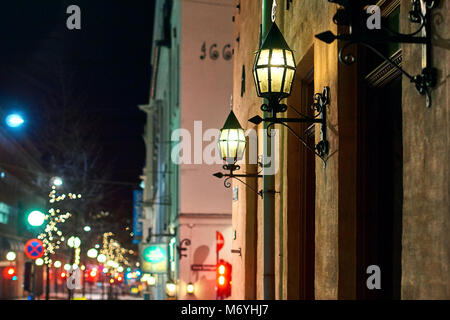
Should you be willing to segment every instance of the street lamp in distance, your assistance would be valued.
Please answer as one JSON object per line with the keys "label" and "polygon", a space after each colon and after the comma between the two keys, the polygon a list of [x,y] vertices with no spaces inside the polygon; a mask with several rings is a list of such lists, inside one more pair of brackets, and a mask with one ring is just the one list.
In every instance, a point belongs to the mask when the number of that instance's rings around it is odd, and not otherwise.
{"label": "street lamp in distance", "polygon": [[45,214],[38,210],[34,210],[28,214],[27,220],[30,226],[35,227],[37,227],[42,226],[45,220]]}
{"label": "street lamp in distance", "polygon": [[16,258],[16,253],[12,251],[8,252],[6,255],[6,259],[9,261],[14,261]]}
{"label": "street lamp in distance", "polygon": [[61,186],[63,183],[63,182],[62,178],[55,176],[57,177],[53,177],[51,180],[52,185],[56,186],[57,187]]}
{"label": "street lamp in distance", "polygon": [[98,251],[94,248],[92,248],[87,251],[87,256],[90,258],[97,258],[98,254]]}
{"label": "street lamp in distance", "polygon": [[107,259],[106,255],[102,254],[99,254],[97,257],[97,261],[100,263],[105,263]]}
{"label": "street lamp in distance", "polygon": [[78,237],[72,236],[68,239],[68,243],[69,247],[74,248],[79,248],[81,244],[81,240]]}
{"label": "street lamp in distance", "polygon": [[7,116],[6,115],[5,121],[7,125],[8,126],[12,128],[17,128],[23,125],[25,121],[24,120],[24,119],[20,114],[16,113],[12,113]]}

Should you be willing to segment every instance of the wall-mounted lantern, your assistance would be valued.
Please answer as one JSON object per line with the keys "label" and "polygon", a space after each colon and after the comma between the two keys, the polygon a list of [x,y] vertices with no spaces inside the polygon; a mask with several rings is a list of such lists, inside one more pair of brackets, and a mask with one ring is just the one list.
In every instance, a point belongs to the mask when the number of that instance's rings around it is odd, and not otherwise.
{"label": "wall-mounted lantern", "polygon": [[289,47],[279,29],[274,22],[272,27],[266,37],[259,50],[257,51],[253,68],[253,73],[258,96],[269,100],[268,111],[283,112],[276,109],[280,106],[278,102],[282,99],[289,96],[292,90],[292,84],[295,76],[296,68],[293,51]]}
{"label": "wall-mounted lantern", "polygon": [[[426,96],[426,106],[431,108],[431,101],[430,88],[435,87],[437,79],[437,73],[436,69],[432,67],[431,22],[431,10],[437,7],[439,1],[435,0],[412,0],[412,8],[409,14],[409,18],[410,22],[419,24],[418,28],[413,32],[408,34],[402,34],[388,28],[375,29],[371,30],[366,26],[367,22],[367,11],[371,9],[362,2],[345,0],[328,0],[329,2],[336,3],[342,6],[338,10],[333,19],[337,25],[348,26],[350,30],[348,34],[341,34],[335,35],[330,31],[326,31],[316,35],[318,39],[329,44],[335,40],[342,41],[346,41],[339,51],[339,61],[344,64],[349,65],[355,62],[355,56],[343,53],[350,45],[359,44],[369,49],[377,55],[397,69],[415,84],[416,88],[420,94]],[[426,48],[426,65],[421,74],[413,76],[407,72],[391,59],[373,47],[375,44],[398,43],[425,44]],[[425,30],[425,36],[415,36],[424,30]]]}
{"label": "wall-mounted lantern", "polygon": [[243,128],[242,128],[233,111],[231,110],[229,115],[223,127],[220,131],[219,142],[219,149],[222,159],[230,165],[234,165],[236,161],[238,161],[242,159],[245,149],[246,143],[245,132]]}
{"label": "wall-mounted lantern", "polygon": [[[315,93],[313,108],[316,112],[315,117],[308,117],[297,112],[301,118],[283,118],[277,117],[277,113],[282,113],[286,111],[288,106],[279,102],[283,99],[290,96],[295,75],[296,69],[295,60],[293,52],[289,47],[275,22],[274,22],[256,55],[253,70],[255,85],[258,96],[268,100],[268,104],[264,103],[261,107],[261,111],[273,113],[270,117],[262,118],[258,115],[248,120],[256,125],[262,122],[268,123],[267,130],[267,135],[271,134],[271,127],[276,124],[280,124],[288,128],[308,149],[312,151],[325,162],[325,157],[329,151],[329,145],[326,139],[326,107],[329,103],[329,88],[325,87],[322,93]],[[321,141],[314,146],[311,146],[288,125],[288,123],[317,123],[321,125]]]}
{"label": "wall-mounted lantern", "polygon": [[177,286],[173,280],[168,280],[166,283],[166,292],[167,296],[172,298],[176,296],[176,292]]}
{"label": "wall-mounted lantern", "polygon": [[190,282],[190,283],[187,284],[186,289],[187,293],[190,295],[194,294],[195,288],[194,284]]}
{"label": "wall-mounted lantern", "polygon": [[218,144],[220,153],[222,158],[226,163],[223,167],[224,171],[228,169],[229,173],[223,173],[219,172],[212,175],[220,179],[226,177],[224,181],[224,185],[227,189],[231,187],[231,183],[229,180],[233,178],[240,181],[257,194],[262,197],[262,191],[257,191],[239,178],[246,177],[253,177],[257,178],[263,176],[258,174],[235,174],[234,171],[240,170],[240,166],[235,163],[242,159],[244,154],[246,144],[245,131],[241,126],[232,109],[223,127],[220,131],[219,141]]}

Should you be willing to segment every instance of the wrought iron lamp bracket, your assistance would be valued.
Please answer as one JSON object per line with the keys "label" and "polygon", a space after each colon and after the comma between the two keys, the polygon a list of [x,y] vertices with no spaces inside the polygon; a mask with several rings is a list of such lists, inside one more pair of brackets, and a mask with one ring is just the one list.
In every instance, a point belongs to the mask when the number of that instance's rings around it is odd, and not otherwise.
{"label": "wrought iron lamp bracket", "polygon": [[[300,118],[287,118],[277,117],[277,114],[287,111],[288,106],[285,104],[280,104],[278,100],[269,100],[269,104],[263,104],[260,109],[264,112],[271,112],[273,116],[266,118],[262,118],[258,115],[248,120],[255,124],[259,124],[262,122],[268,123],[267,128],[267,136],[273,136],[272,129],[277,123],[285,127],[296,137],[303,143],[306,148],[313,152],[326,164],[326,157],[329,152],[329,144],[326,133],[326,121],[327,107],[330,102],[330,90],[328,86],[325,86],[322,93],[315,93],[313,97],[314,101],[311,107],[316,113],[315,117],[310,117],[303,115],[296,111],[300,116]],[[312,146],[307,143],[305,139],[289,126],[289,123],[316,123],[320,124],[321,134],[321,140],[316,145]]]}
{"label": "wrought iron lamp bracket", "polygon": [[[225,188],[230,188],[232,184],[230,180],[235,179],[239,181],[244,184],[248,188],[262,198],[263,198],[263,191],[261,190],[258,191],[241,179],[242,178],[262,178],[263,176],[259,174],[235,174],[234,171],[240,170],[240,166],[235,164],[225,164],[224,166],[223,164],[223,169],[229,171],[229,173],[226,173],[218,172],[212,175],[220,179],[224,177],[225,177],[224,184]],[[259,162],[258,165],[262,165]]]}
{"label": "wrought iron lamp bracket", "polygon": [[182,254],[182,252],[187,250],[187,248],[183,247],[183,244],[190,247],[191,243],[190,239],[186,238],[184,239],[183,239],[177,247],[177,251],[179,256],[179,260],[183,259],[181,258],[183,257],[187,257],[187,255],[186,254]]}
{"label": "wrought iron lamp bracket", "polygon": [[[376,30],[365,32],[358,31],[354,33],[334,35],[330,30],[316,35],[317,38],[327,43],[332,43],[335,39],[347,42],[339,49],[339,61],[344,64],[349,65],[355,63],[355,57],[349,53],[344,55],[344,51],[351,45],[356,44],[362,45],[370,50],[397,69],[409,79],[415,86],[418,92],[426,97],[426,105],[429,109],[432,103],[431,98],[430,89],[436,86],[437,80],[437,72],[436,68],[432,67],[432,55],[431,32],[432,28],[431,21],[431,10],[437,7],[439,0],[412,0],[412,8],[409,13],[409,19],[411,23],[418,23],[419,27],[413,32],[406,34],[400,33],[385,27],[380,30]],[[420,74],[413,76],[406,71],[391,59],[373,47],[374,45],[384,43],[405,43],[426,45],[426,65]],[[335,18],[335,22],[340,25],[349,25],[356,30],[361,28],[354,28],[351,21],[344,19],[339,19],[341,15],[336,14]],[[351,11],[354,9],[347,1],[341,3]],[[425,34],[424,36],[417,36],[423,29]],[[329,2],[337,2],[334,0],[329,0]],[[360,13],[362,18],[364,16]]]}

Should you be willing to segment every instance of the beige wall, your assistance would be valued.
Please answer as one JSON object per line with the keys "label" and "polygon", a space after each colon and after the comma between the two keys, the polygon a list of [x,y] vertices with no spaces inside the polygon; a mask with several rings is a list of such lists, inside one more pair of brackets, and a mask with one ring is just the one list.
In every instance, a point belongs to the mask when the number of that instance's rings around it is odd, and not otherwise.
{"label": "beige wall", "polygon": [[[430,109],[425,108],[425,98],[419,95],[407,78],[403,78],[402,100],[403,130],[404,185],[402,255],[402,299],[450,299],[450,197],[449,182],[450,146],[449,77],[450,49],[449,42],[450,34],[448,26],[450,11],[450,3],[442,0],[439,7],[435,12],[433,58],[434,65],[438,70],[438,84],[432,92],[432,105]],[[421,62],[420,47],[413,45],[403,45],[404,59],[404,68],[413,75],[421,73]],[[400,26],[404,32],[413,31],[412,25],[403,19]],[[402,16],[407,17],[409,1],[402,0]]]}

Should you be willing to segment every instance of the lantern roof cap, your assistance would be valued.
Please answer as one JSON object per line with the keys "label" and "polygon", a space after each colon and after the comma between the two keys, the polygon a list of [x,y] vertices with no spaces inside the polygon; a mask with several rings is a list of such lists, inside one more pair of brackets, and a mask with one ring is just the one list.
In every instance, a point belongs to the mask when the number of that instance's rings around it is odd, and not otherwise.
{"label": "lantern roof cap", "polygon": [[276,23],[274,22],[271,27],[271,28],[267,34],[261,46],[260,50],[267,49],[278,49],[291,50],[286,41],[283,35],[279,29]]}
{"label": "lantern roof cap", "polygon": [[240,124],[237,118],[232,110],[231,110],[222,129],[243,129]]}

